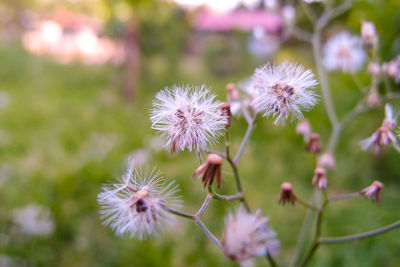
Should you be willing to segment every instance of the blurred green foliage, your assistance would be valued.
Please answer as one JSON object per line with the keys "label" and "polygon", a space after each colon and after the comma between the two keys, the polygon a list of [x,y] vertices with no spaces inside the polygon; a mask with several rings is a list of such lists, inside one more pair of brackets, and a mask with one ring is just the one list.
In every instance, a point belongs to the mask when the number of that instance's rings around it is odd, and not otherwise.
{"label": "blurred green foliage", "polygon": [[[236,265],[224,257],[193,223],[180,218],[176,227],[161,236],[144,241],[115,236],[109,229],[101,225],[96,198],[103,185],[122,175],[126,156],[134,150],[146,147],[155,133],[150,127],[148,116],[154,94],[161,88],[175,83],[204,84],[212,87],[219,95],[220,101],[225,98],[224,85],[229,82],[236,82],[252,74],[253,69],[264,62],[249,56],[240,35],[221,42],[217,35],[203,55],[184,56],[185,41],[189,34],[185,18],[175,10],[167,10],[157,10],[158,16],[144,15],[141,20],[141,41],[143,56],[138,95],[134,105],[126,104],[122,97],[124,71],[118,67],[108,66],[60,65],[48,58],[29,55],[16,44],[0,45],[0,89],[10,94],[10,105],[0,111],[0,169],[9,169],[0,189],[0,254],[11,258],[16,266],[222,266]],[[306,212],[302,207],[278,206],[276,201],[282,181],[292,181],[297,194],[306,199],[313,193],[310,185],[313,172],[313,159],[305,150],[302,138],[295,134],[295,122],[276,128],[270,119],[260,119],[239,168],[245,191],[252,209],[259,208],[268,216],[282,243],[282,250],[276,261],[288,264],[295,247],[297,235]],[[328,173],[329,192],[338,193],[353,192],[368,185],[377,178],[385,183],[382,202],[378,204],[361,198],[334,203],[328,207],[323,228],[323,235],[336,236],[369,230],[389,223],[399,218],[400,169],[399,164],[400,155],[391,150],[378,157],[360,151],[358,141],[370,135],[380,124],[383,117],[383,107],[357,117],[344,132],[337,151],[337,169]],[[314,266],[400,266],[400,231],[397,230],[381,236],[353,243],[322,246],[310,265]],[[346,29],[358,32],[361,18],[375,22],[381,38],[381,55],[385,61],[399,53],[399,2],[391,1],[365,1],[357,3],[351,12],[341,17],[331,30]],[[191,175],[197,164],[195,156],[188,152],[171,155],[165,151],[152,153],[149,164],[157,166],[168,179],[176,179],[180,185],[185,203],[184,210],[191,212],[198,208],[205,194],[201,184],[192,182]],[[12,230],[11,210],[33,202],[49,207],[55,219],[56,229],[51,237],[27,237]],[[336,107],[341,118],[359,101],[360,93],[350,77],[341,73],[329,74]],[[297,61],[309,67],[314,66],[309,45],[292,40],[286,44],[276,56],[276,60],[288,59]],[[221,236],[224,215],[235,206],[231,203],[213,202],[203,221],[217,236]],[[314,131],[319,132],[325,146],[331,129],[321,99],[320,104],[312,111],[305,114],[311,121]],[[232,136],[233,150],[237,149],[246,127],[245,121],[241,117],[233,119]],[[234,193],[233,176],[226,174],[222,193]],[[233,65],[225,72],[209,67],[214,62]],[[366,84],[370,78],[360,73],[359,79]],[[238,42],[226,50],[225,42]],[[257,265],[266,266],[266,260],[259,259]],[[393,102],[394,108],[400,109],[400,102]],[[228,57],[228,62],[217,61]],[[171,65],[177,70],[171,73]],[[223,166],[229,174],[228,166]],[[219,144],[216,149],[223,150]]]}

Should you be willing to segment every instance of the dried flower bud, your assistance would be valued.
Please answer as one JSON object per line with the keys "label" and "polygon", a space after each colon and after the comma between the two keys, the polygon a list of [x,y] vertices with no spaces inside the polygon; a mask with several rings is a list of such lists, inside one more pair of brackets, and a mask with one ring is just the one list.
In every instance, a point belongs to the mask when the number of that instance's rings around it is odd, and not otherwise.
{"label": "dried flower bud", "polygon": [[313,132],[310,136],[308,145],[307,146],[307,150],[313,153],[317,153],[321,151],[320,138],[318,134],[314,133]]}
{"label": "dried flower bud", "polygon": [[318,165],[321,167],[330,169],[334,169],[335,167],[335,159],[332,153],[328,152],[327,152],[323,154],[322,154],[318,161]]}
{"label": "dried flower bud", "polygon": [[312,132],[311,126],[308,120],[307,119],[303,119],[297,124],[296,129],[296,133],[300,135],[303,135],[305,141],[308,142],[310,136]]}
{"label": "dried flower bud", "polygon": [[288,202],[292,204],[292,205],[295,203],[296,199],[296,197],[293,192],[292,184],[287,182],[284,182],[281,186],[281,192],[279,198],[279,204],[281,204],[285,205],[286,202]]}
{"label": "dried flower bud", "polygon": [[381,71],[381,67],[380,67],[379,63],[375,62],[371,62],[368,66],[368,73],[374,76],[378,76],[379,75]]}
{"label": "dried flower bud", "polygon": [[378,39],[375,28],[375,25],[371,22],[363,21],[365,22],[362,22],[361,30],[361,34],[362,42],[365,48],[369,50],[371,50],[369,49],[375,50],[378,42]]}
{"label": "dried flower bud", "polygon": [[375,154],[379,154],[383,148],[391,144],[396,146],[398,142],[396,137],[392,131],[396,126],[396,116],[393,109],[389,103],[385,107],[385,118],[381,126],[378,130],[373,133],[373,135],[359,142],[363,150],[367,150],[371,148]]}
{"label": "dried flower bud", "polygon": [[383,187],[383,185],[380,181],[376,180],[370,185],[370,186],[362,190],[361,193],[366,198],[372,198],[372,196],[375,200],[376,201],[380,201],[381,195],[380,197],[380,193]]}
{"label": "dried flower bud", "polygon": [[203,175],[202,177],[202,181],[204,185],[204,187],[212,185],[215,176],[218,188],[220,188],[221,182],[222,182],[221,167],[223,161],[222,157],[216,154],[209,154],[207,157],[206,162],[198,167],[194,173],[193,176],[196,182],[200,176]]}
{"label": "dried flower bud", "polygon": [[226,85],[227,97],[229,102],[240,101],[240,94],[236,87],[234,83],[230,83]]}
{"label": "dried flower bud", "polygon": [[367,103],[368,107],[376,107],[380,105],[381,101],[381,99],[376,89],[373,89],[370,93],[367,98]]}
{"label": "dried flower bud", "polygon": [[229,103],[227,102],[225,102],[221,104],[221,110],[222,116],[223,116],[227,118],[227,121],[226,128],[229,128],[232,116],[231,110],[230,107],[231,107]]}
{"label": "dried flower bud", "polygon": [[315,169],[315,171],[314,176],[312,182],[312,186],[316,186],[320,189],[325,188],[327,188],[328,181],[327,180],[326,173],[325,169],[319,167]]}

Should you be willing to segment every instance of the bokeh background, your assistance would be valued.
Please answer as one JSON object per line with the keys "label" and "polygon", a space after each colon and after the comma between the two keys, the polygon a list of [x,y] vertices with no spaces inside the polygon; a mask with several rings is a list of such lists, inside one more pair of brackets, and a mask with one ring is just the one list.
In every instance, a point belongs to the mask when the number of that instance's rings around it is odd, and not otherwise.
{"label": "bokeh background", "polygon": [[[216,1],[208,7],[185,7],[174,1],[138,0],[2,0],[0,6],[0,266],[236,266],[225,258],[192,222],[180,219],[171,230],[157,237],[144,241],[115,236],[112,231],[101,224],[96,199],[102,184],[121,176],[128,156],[133,156],[138,164],[156,165],[168,179],[176,179],[180,185],[186,212],[196,211],[206,194],[201,185],[192,181],[191,174],[198,164],[195,155],[186,151],[172,155],[161,149],[162,141],[150,127],[149,112],[154,94],[163,87],[175,84],[205,84],[218,93],[220,101],[226,99],[225,85],[230,82],[237,83],[249,77],[256,67],[269,61],[294,60],[315,70],[310,45],[285,34],[279,23],[281,19],[278,11],[267,10],[261,1]],[[282,181],[292,182],[298,195],[308,200],[312,195],[313,158],[306,150],[302,138],[295,134],[295,122],[276,127],[271,119],[261,119],[239,166],[245,192],[253,209],[257,207],[270,218],[270,224],[277,232],[283,247],[276,260],[285,265],[289,263],[306,210],[297,206],[278,206],[277,199]],[[399,218],[400,184],[399,154],[390,149],[378,156],[361,150],[357,142],[373,133],[383,118],[383,106],[358,117],[345,129],[336,152],[337,168],[328,173],[329,192],[340,193],[357,191],[379,178],[385,185],[381,203],[376,203],[361,198],[333,203],[328,207],[323,228],[324,235],[335,236],[369,230],[389,223]],[[400,4],[398,0],[372,1],[356,1],[352,9],[341,16],[327,29],[323,39],[340,30],[348,30],[358,35],[362,19],[374,22],[380,37],[379,55],[382,61],[388,61],[400,53]],[[400,266],[400,231],[396,230],[384,235],[353,243],[322,246],[310,266]],[[351,76],[338,72],[329,74],[335,106],[341,118],[357,103],[361,95]],[[203,221],[219,238],[222,232],[224,215],[235,206],[231,203],[213,202]],[[325,146],[331,130],[322,102],[312,111],[305,114]],[[240,117],[233,119],[231,132],[233,149],[237,149],[246,128],[245,120]],[[237,26],[230,26],[236,12],[244,12],[250,22]],[[232,176],[226,175],[222,193],[229,194],[235,190]],[[301,27],[311,29],[307,18],[299,8],[296,20]],[[263,28],[252,24],[251,20],[260,10],[265,19]],[[32,217],[38,210],[47,221],[46,225],[37,225]],[[366,85],[370,78],[363,71],[355,76]],[[215,19],[216,13],[225,12],[224,24]],[[266,259],[259,259],[255,264],[265,267]],[[400,102],[392,102],[393,106],[399,110]],[[395,91],[400,87],[390,81]],[[215,149],[224,149],[220,144]]]}

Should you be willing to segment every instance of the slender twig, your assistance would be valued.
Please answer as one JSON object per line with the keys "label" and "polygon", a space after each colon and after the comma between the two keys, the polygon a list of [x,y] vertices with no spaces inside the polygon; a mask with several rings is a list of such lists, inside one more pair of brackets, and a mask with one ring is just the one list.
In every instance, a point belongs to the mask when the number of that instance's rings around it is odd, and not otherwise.
{"label": "slender twig", "polygon": [[164,209],[169,212],[175,215],[186,218],[190,219],[194,219],[195,217],[195,215],[194,215],[180,211],[170,207],[166,206],[164,206]]}
{"label": "slender twig", "polygon": [[300,265],[301,266],[306,266],[306,265],[312,257],[319,246],[320,244],[319,238],[320,240],[322,222],[323,212],[325,207],[328,203],[328,201],[326,198],[324,202],[322,205],[317,214],[317,219],[316,224],[315,235],[313,243],[311,248]]}
{"label": "slender twig", "polygon": [[317,30],[321,30],[333,19],[339,16],[348,10],[352,5],[352,0],[347,0],[342,3],[342,4],[335,8],[331,8],[327,9],[326,10],[321,17],[317,20],[316,24],[316,28]]}
{"label": "slender twig", "polygon": [[239,149],[233,161],[233,162],[237,164],[239,161],[243,153],[246,146],[249,141],[251,135],[254,128],[255,123],[257,116],[257,114],[255,114],[252,119],[248,124],[248,127]]}
{"label": "slender twig", "polygon": [[355,193],[351,193],[339,195],[335,195],[329,196],[329,200],[331,201],[347,199],[357,197],[361,195],[361,193],[359,192],[353,192]]}
{"label": "slender twig", "polygon": [[213,197],[212,198],[211,194],[207,194],[206,198],[203,203],[199,210],[196,212],[195,217],[201,217],[207,209]]}
{"label": "slender twig", "polygon": [[322,65],[321,43],[321,39],[320,32],[316,30],[312,37],[312,41],[313,53],[319,76],[322,94],[324,99],[325,106],[326,112],[327,110],[328,117],[334,129],[336,128],[339,122],[336,114],[334,108],[331,95],[329,86],[326,73]]}
{"label": "slender twig", "polygon": [[345,242],[357,240],[374,236],[381,234],[394,229],[400,227],[400,220],[391,224],[371,231],[358,234],[351,235],[339,237],[327,237],[321,238],[319,239],[319,243],[323,244],[327,244]]}
{"label": "slender twig", "polygon": [[250,210],[249,206],[245,198],[241,184],[241,183],[238,170],[236,165],[231,158],[230,153],[230,148],[229,133],[228,130],[225,136],[226,155],[226,159],[230,165],[234,174],[235,181],[237,190],[241,195],[242,193],[242,198],[240,199],[247,211],[251,211]]}
{"label": "slender twig", "polygon": [[224,201],[228,201],[241,200],[243,198],[243,194],[241,193],[240,192],[234,195],[222,195],[212,191],[211,194],[214,199]]}
{"label": "slender twig", "polygon": [[300,28],[295,26],[294,25],[290,32],[290,34],[297,38],[298,39],[307,42],[311,43],[312,39],[312,35],[311,33]]}
{"label": "slender twig", "polygon": [[196,223],[206,235],[219,249],[222,249],[221,243],[220,242],[208,229],[203,223],[201,220],[201,219],[196,217],[195,220]]}
{"label": "slender twig", "polygon": [[298,203],[307,208],[314,210],[318,212],[319,210],[320,209],[316,207],[296,197],[296,203]]}
{"label": "slender twig", "polygon": [[209,149],[206,149],[205,152],[212,154],[216,154],[224,158],[226,157],[226,154],[224,153]]}
{"label": "slender twig", "polygon": [[[312,221],[314,212],[312,211],[314,210],[309,209],[306,215],[301,228],[297,242],[295,251],[290,265],[291,267],[296,266],[299,260],[303,250],[306,240]],[[318,190],[315,190],[312,195],[312,202],[314,203],[319,199],[320,195]]]}

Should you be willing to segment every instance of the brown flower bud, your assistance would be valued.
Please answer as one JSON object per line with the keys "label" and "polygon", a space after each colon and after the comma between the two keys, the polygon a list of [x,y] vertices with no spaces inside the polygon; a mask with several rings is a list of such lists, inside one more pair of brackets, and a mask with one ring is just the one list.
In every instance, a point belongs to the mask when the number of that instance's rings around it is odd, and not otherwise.
{"label": "brown flower bud", "polygon": [[195,179],[196,182],[202,174],[202,181],[204,185],[204,187],[212,185],[215,177],[219,189],[222,181],[221,166],[223,162],[223,158],[220,156],[216,154],[209,154],[207,157],[206,162],[198,167],[195,171],[193,175]]}
{"label": "brown flower bud", "polygon": [[383,187],[383,185],[380,181],[376,180],[370,185],[370,186],[362,190],[361,193],[366,198],[372,198],[372,196],[375,200],[376,201],[380,201],[381,195],[380,197],[380,193]]}
{"label": "brown flower bud", "polygon": [[310,136],[308,145],[307,146],[307,150],[313,153],[317,153],[321,151],[320,138],[318,134],[314,133],[313,132]]}
{"label": "brown flower bud", "polygon": [[286,202],[290,203],[293,205],[295,203],[296,199],[296,197],[293,192],[292,184],[287,182],[284,182],[281,186],[281,192],[279,196],[279,204],[285,205]]}
{"label": "brown flower bud", "polygon": [[312,182],[312,186],[316,186],[320,189],[325,188],[327,188],[328,181],[327,180],[326,173],[325,169],[319,167],[315,169],[315,171],[314,176]]}
{"label": "brown flower bud", "polygon": [[227,120],[226,128],[229,128],[232,116],[231,110],[230,108],[230,104],[228,102],[224,102],[223,104],[222,102],[220,109],[221,107],[221,114],[228,119]]}

